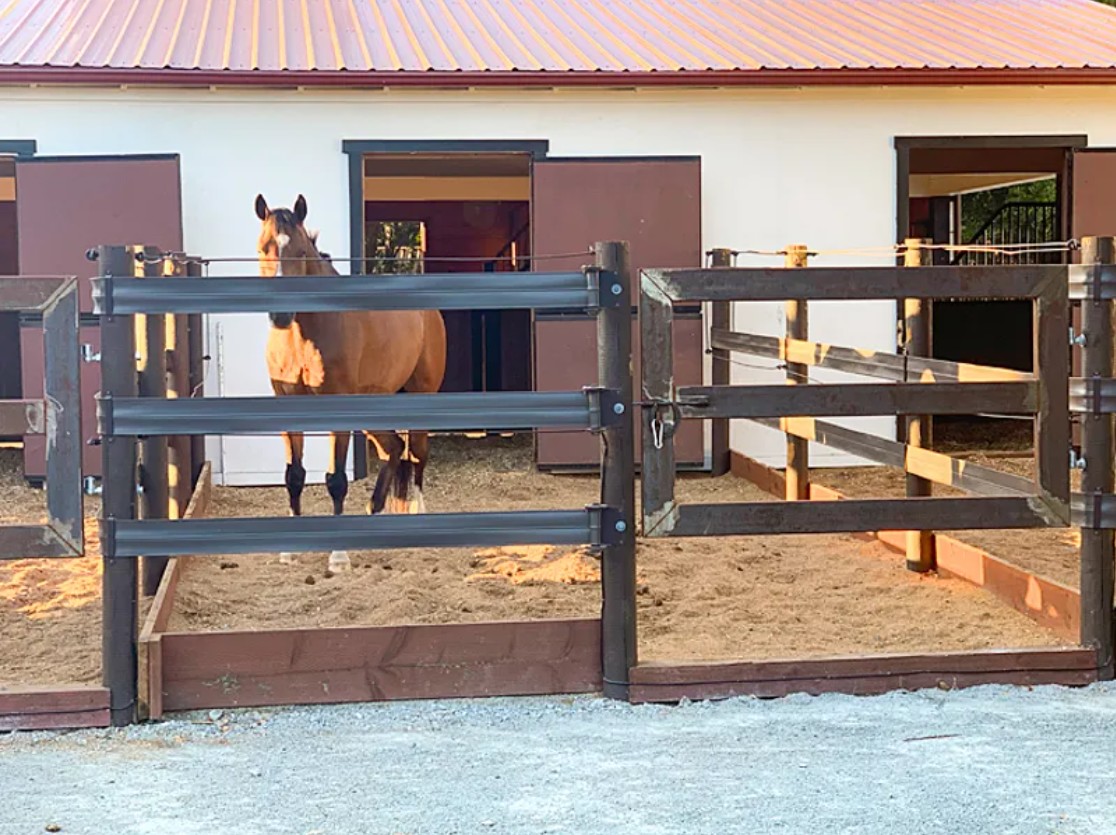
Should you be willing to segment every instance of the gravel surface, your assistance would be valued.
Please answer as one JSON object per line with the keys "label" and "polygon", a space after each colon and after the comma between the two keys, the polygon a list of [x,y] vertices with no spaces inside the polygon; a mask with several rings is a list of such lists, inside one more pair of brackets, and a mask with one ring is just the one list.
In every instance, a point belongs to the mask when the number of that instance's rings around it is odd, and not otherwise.
{"label": "gravel surface", "polygon": [[1100,684],[1086,689],[985,687],[956,692],[927,691],[870,698],[831,696],[634,707],[593,698],[460,701],[201,713],[125,730],[0,736],[0,834],[23,835],[53,831],[85,835],[188,835],[460,833],[685,833],[1080,833],[1116,833],[1112,788],[1116,767],[1116,686]]}

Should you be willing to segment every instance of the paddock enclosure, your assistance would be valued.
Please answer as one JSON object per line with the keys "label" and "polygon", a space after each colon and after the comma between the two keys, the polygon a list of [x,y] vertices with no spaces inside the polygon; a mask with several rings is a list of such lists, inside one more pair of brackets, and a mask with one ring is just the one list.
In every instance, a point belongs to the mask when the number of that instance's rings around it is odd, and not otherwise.
{"label": "paddock enclosure", "polygon": [[[102,327],[97,423],[103,466],[100,525],[102,655],[98,688],[84,652],[81,687],[5,691],[7,725],[27,727],[74,721],[123,723],[182,709],[364,700],[588,692],[639,702],[839,690],[854,693],[992,682],[1079,684],[1109,676],[1112,629],[1106,473],[1086,468],[1072,493],[1068,459],[1070,413],[1082,414],[1082,457],[1112,460],[1107,391],[1112,361],[1095,350],[1111,342],[1112,239],[1086,239],[1079,266],[936,267],[923,265],[921,240],[904,243],[908,267],[831,268],[786,267],[640,270],[640,398],[633,396],[632,315],[626,301],[634,278],[625,243],[598,243],[580,271],[557,272],[257,278],[202,276],[201,259],[142,246],[97,248],[92,300]],[[285,398],[217,398],[186,387],[202,358],[190,350],[188,317],[265,305],[305,310],[580,305],[598,320],[599,378],[571,391]],[[429,494],[435,513],[326,516],[326,496],[314,485],[305,517],[280,517],[282,490],[215,486],[195,440],[210,434],[400,427],[437,431]],[[998,294],[1032,299],[1035,311],[1034,373],[923,358],[913,349],[894,355],[808,342],[809,299],[906,298],[908,344],[921,326],[916,300]],[[680,387],[671,379],[671,312],[675,302],[776,299],[796,295],[785,339],[714,328],[714,351],[759,355],[840,367],[887,383]],[[846,495],[823,484],[856,475],[810,470],[806,454],[790,455],[786,476],[742,455],[733,459],[735,478],[679,473],[669,455],[681,420],[774,420],[792,446],[802,438],[836,444],[906,473],[905,498],[894,499],[894,481],[860,477],[884,497]],[[923,415],[987,410],[1034,417],[1036,460],[1015,459],[1017,472],[931,450],[928,418],[900,444],[816,419],[886,412]],[[1070,523],[1081,528],[1080,583],[1060,583],[972,544],[984,529],[1045,529],[1068,536]],[[575,427],[599,437],[603,452],[599,476],[540,472],[518,432]],[[1081,302],[1087,334],[1081,356],[1090,378],[1070,378],[1070,298]],[[353,572],[324,572],[324,554],[337,547],[356,552]],[[96,706],[26,713],[47,695],[61,706],[92,698]],[[16,674],[40,671],[52,653],[36,650]],[[278,551],[303,553],[292,566],[278,563]],[[70,376],[77,374],[77,346],[69,343]],[[643,434],[637,474],[635,431]],[[31,421],[37,404],[19,404]]]}

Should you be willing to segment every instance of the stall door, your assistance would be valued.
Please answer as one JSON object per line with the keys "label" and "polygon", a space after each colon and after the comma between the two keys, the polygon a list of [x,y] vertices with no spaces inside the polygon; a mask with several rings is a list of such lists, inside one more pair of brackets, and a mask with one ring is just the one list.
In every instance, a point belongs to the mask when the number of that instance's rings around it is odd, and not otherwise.
{"label": "stall door", "polygon": [[1071,224],[1072,236],[1077,239],[1086,236],[1116,236],[1116,201],[1112,198],[1116,190],[1116,148],[1077,149],[1072,156],[1072,205]]}
{"label": "stall door", "polygon": [[[19,272],[24,275],[77,275],[83,280],[80,285],[82,340],[95,344],[96,319],[91,314],[91,285],[87,278],[96,274],[96,265],[86,259],[86,251],[99,245],[146,244],[173,251],[182,251],[181,193],[178,155],[102,157],[40,157],[16,161],[16,204],[18,235]],[[43,366],[41,321],[26,316],[21,326],[23,396],[41,397]],[[95,395],[100,383],[99,367],[94,364],[82,370],[83,428],[91,436],[95,422]],[[33,480],[45,477],[45,440],[35,436],[24,438],[25,476]],[[101,474],[100,449],[87,445],[82,466],[86,475]]]}
{"label": "stall door", "polygon": [[[702,264],[701,229],[700,159],[696,157],[650,158],[549,159],[534,162],[532,178],[532,254],[541,255],[585,252],[595,241],[628,240],[635,278],[632,295],[633,310],[638,310],[638,270],[642,268],[698,267]],[[534,385],[539,391],[577,389],[597,381],[596,322],[581,311],[537,313],[534,332]],[[599,465],[599,441],[587,433],[539,433],[536,450],[537,464],[544,468],[587,468]],[[677,310],[674,327],[675,373],[678,384],[701,385],[703,368],[703,325],[700,307]],[[682,467],[704,465],[704,434],[701,422],[685,422],[675,438],[677,461]],[[578,254],[567,259],[538,261],[536,270],[577,269],[590,261]],[[635,393],[639,392],[639,356],[638,325],[633,317]],[[637,425],[637,460],[640,433]]]}

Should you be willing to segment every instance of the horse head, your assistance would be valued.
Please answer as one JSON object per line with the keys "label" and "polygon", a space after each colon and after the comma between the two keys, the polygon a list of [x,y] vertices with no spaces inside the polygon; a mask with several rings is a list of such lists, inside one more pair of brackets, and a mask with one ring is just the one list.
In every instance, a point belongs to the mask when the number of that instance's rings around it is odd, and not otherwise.
{"label": "horse head", "polygon": [[[260,276],[270,278],[286,275],[301,276],[324,274],[323,260],[316,246],[317,234],[309,232],[305,227],[304,222],[307,215],[307,203],[303,195],[298,196],[292,209],[281,208],[271,209],[262,194],[258,194],[255,203],[255,211],[262,224],[257,246]],[[290,327],[296,315],[292,313],[270,313],[269,317],[273,325],[280,328]]]}

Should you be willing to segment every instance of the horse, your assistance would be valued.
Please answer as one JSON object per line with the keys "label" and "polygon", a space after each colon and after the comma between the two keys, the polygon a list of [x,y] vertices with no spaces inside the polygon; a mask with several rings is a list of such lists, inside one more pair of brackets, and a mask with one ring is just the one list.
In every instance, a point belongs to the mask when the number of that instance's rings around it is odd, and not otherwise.
{"label": "horse", "polygon": [[[439,310],[418,311],[350,311],[335,313],[269,313],[270,325],[265,360],[274,395],[434,393],[440,389],[445,375],[447,343],[445,323]],[[285,276],[337,276],[334,266],[317,250],[317,233],[309,233],[304,224],[308,211],[306,199],[299,194],[292,209],[270,208],[262,194],[255,198],[255,213],[262,224],[257,245],[260,275],[266,278]],[[374,450],[382,464],[367,507],[368,513],[425,511],[422,489],[430,448],[428,432],[398,432],[364,431],[370,461]],[[330,465],[325,479],[335,515],[342,515],[348,488],[346,469],[350,432],[330,432]],[[302,515],[301,498],[307,474],[303,466],[303,432],[283,432],[286,455],[285,483],[291,516]],[[344,571],[352,567],[345,551],[333,551],[329,558],[330,571]],[[291,554],[280,554],[280,562],[291,563]]]}

